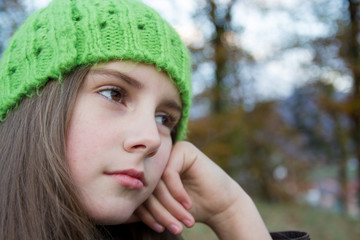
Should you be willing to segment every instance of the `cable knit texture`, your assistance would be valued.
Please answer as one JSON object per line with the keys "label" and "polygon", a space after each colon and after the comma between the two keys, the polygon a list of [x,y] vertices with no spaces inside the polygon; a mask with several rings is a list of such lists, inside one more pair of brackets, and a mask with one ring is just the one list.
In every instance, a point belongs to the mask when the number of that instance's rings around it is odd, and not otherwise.
{"label": "cable knit texture", "polygon": [[190,109],[191,99],[190,60],[188,51],[175,30],[154,10],[137,0],[54,0],[47,7],[32,14],[14,35],[0,62],[0,120],[3,121],[11,111],[15,109],[24,97],[30,97],[37,93],[51,79],[56,79],[61,82],[62,77],[79,66],[89,66],[101,62],[107,62],[113,60],[129,60],[155,65],[159,71],[165,71],[175,84],[180,92],[183,106],[182,118],[177,129],[177,141],[186,137],[186,127]]}

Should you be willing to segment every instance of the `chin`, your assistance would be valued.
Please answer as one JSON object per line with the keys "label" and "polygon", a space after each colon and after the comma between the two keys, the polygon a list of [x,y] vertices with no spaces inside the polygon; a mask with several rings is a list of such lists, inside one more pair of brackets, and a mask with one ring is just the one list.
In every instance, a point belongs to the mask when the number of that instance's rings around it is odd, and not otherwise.
{"label": "chin", "polygon": [[95,223],[101,225],[117,225],[127,223],[130,221],[132,215],[128,216],[122,214],[119,216],[120,215],[113,216],[105,215],[107,216],[101,215],[103,216],[91,216]]}
{"label": "chin", "polygon": [[97,224],[102,225],[117,225],[134,221],[133,218],[133,213],[135,209],[128,208],[124,209],[112,209],[108,208],[110,209],[92,209],[92,211],[88,211],[89,213],[90,218]]}

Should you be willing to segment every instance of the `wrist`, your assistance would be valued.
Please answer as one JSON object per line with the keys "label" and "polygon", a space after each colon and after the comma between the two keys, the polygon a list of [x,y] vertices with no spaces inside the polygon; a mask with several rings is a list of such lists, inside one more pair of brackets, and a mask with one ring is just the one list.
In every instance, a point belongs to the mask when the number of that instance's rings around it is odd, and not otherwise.
{"label": "wrist", "polygon": [[206,224],[210,226],[220,239],[224,240],[231,239],[244,239],[248,240],[255,239],[253,240],[264,239],[272,239],[252,199],[239,187],[238,187],[236,195],[237,195],[232,204],[225,209],[221,212],[209,218]]}

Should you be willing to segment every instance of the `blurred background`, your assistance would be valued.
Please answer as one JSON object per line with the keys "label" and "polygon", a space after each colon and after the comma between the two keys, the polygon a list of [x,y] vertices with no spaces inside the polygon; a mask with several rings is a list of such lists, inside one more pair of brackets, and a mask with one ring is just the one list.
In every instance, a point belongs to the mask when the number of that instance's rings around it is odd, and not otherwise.
{"label": "blurred background", "polygon": [[[227,172],[253,197],[270,231],[297,229],[309,232],[313,239],[359,239],[360,233],[360,81],[360,45],[359,41],[360,1],[355,0],[142,0],[154,8],[175,27],[191,51],[193,64],[193,90],[194,100],[189,128],[189,139]],[[14,31],[31,12],[46,5],[50,0],[0,0],[0,57]],[[197,224],[196,228],[186,231],[184,239],[218,239],[205,225]]]}

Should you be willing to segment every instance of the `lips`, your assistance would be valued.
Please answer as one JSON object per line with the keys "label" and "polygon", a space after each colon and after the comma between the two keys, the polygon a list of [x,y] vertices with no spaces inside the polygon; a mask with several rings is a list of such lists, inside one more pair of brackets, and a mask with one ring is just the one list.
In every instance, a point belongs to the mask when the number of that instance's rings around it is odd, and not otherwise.
{"label": "lips", "polygon": [[111,172],[106,172],[105,174],[111,177],[116,181],[125,187],[132,189],[142,189],[146,184],[146,183],[143,171],[138,171],[135,169],[128,169],[126,170],[117,171]]}

